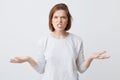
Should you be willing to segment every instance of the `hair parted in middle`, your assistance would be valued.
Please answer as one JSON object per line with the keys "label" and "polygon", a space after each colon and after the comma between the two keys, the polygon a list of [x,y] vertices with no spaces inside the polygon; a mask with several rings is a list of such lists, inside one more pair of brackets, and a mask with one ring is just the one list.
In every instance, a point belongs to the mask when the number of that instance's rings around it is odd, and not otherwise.
{"label": "hair parted in middle", "polygon": [[60,4],[56,4],[55,7],[54,5],[49,14],[49,28],[52,32],[55,31],[55,30],[52,24],[52,20],[54,13],[58,10],[64,10],[66,13],[68,19],[68,23],[65,29],[65,31],[68,31],[71,27],[71,23],[72,17],[66,4],[62,3],[58,3]]}

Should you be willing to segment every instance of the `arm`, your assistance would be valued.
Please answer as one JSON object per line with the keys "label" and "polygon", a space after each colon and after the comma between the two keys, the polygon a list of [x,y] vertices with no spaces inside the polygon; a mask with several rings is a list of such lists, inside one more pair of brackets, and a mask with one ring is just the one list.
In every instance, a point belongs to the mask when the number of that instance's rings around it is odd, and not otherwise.
{"label": "arm", "polygon": [[78,58],[77,56],[77,65],[79,72],[83,73],[84,72],[86,71],[94,59],[107,59],[111,56],[106,56],[105,53],[107,52],[103,50],[103,51],[96,52],[90,55],[86,60],[84,59],[83,48],[83,44],[82,43],[78,45],[80,46],[77,47]]}
{"label": "arm", "polygon": [[37,63],[35,60],[28,56],[25,56],[21,57],[16,57],[12,59],[10,59],[10,62],[13,63],[22,63],[27,62],[33,67],[34,67],[38,64]]}
{"label": "arm", "polygon": [[28,62],[37,72],[41,74],[42,73],[44,72],[45,62],[44,58],[39,58],[39,60],[37,62],[32,58],[28,56],[23,56],[21,57],[16,57],[12,59],[10,59],[10,62],[13,63],[21,63]]}
{"label": "arm", "polygon": [[105,51],[99,51],[101,52],[97,52],[90,55],[83,63],[83,67],[88,68],[93,60],[96,59],[100,59],[98,60],[104,59],[108,59],[110,56],[103,55],[107,52]]}
{"label": "arm", "polygon": [[[45,38],[41,38],[38,43],[38,47],[39,45],[38,50],[38,57],[34,60],[32,57],[28,56],[16,57],[12,59],[10,59],[10,62],[13,63],[21,63],[28,62],[36,71],[40,73],[40,74],[44,72],[45,65],[46,63],[44,53],[46,41],[47,40],[46,37]],[[36,61],[36,59],[37,59],[37,60]]]}
{"label": "arm", "polygon": [[110,56],[103,55],[107,52],[105,51],[99,51],[101,52],[97,52],[92,54],[85,60],[84,61],[84,56],[82,52],[79,54],[77,61],[78,68],[79,72],[83,73],[84,72],[86,71],[94,59],[101,59],[99,60],[104,59],[108,59]]}

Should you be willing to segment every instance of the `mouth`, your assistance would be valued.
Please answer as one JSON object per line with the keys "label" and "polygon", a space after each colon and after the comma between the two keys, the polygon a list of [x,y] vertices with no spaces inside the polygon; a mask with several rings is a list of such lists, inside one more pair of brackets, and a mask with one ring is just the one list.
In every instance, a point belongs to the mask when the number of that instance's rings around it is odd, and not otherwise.
{"label": "mouth", "polygon": [[62,28],[62,24],[57,24],[58,29],[59,28]]}

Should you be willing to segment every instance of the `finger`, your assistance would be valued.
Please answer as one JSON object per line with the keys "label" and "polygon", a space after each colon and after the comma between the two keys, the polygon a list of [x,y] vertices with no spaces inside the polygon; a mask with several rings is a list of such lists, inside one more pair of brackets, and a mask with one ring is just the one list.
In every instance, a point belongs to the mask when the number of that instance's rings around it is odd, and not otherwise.
{"label": "finger", "polygon": [[16,59],[10,59],[11,64],[12,63],[16,63],[17,62]]}
{"label": "finger", "polygon": [[104,50],[102,51],[97,52],[94,54],[95,58],[97,58],[106,53],[106,51]]}
{"label": "finger", "polygon": [[100,56],[99,59],[106,59],[110,58],[110,56]]}
{"label": "finger", "polygon": [[20,57],[15,57],[15,60],[19,62],[23,61],[22,60],[22,58]]}
{"label": "finger", "polygon": [[22,62],[20,61],[22,60],[17,57],[14,58],[10,60],[12,63],[17,63]]}
{"label": "finger", "polygon": [[105,59],[110,58],[110,56],[106,56],[103,58],[107,58]]}
{"label": "finger", "polygon": [[101,51],[97,54],[102,55],[106,53],[105,49],[104,51]]}
{"label": "finger", "polygon": [[15,59],[20,59],[20,57],[15,57]]}

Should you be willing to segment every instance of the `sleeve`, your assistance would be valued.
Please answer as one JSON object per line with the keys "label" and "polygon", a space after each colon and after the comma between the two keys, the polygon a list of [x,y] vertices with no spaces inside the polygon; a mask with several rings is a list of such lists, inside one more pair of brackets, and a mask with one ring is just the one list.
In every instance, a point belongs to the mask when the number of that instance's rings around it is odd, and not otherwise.
{"label": "sleeve", "polygon": [[85,72],[87,69],[87,68],[83,66],[83,62],[85,61],[83,51],[83,42],[81,40],[78,44],[77,51],[78,54],[76,64],[77,62],[78,71],[81,73]]}
{"label": "sleeve", "polygon": [[46,63],[44,54],[45,48],[45,40],[44,39],[40,39],[38,43],[38,48],[37,55],[38,53],[36,60],[37,64],[34,68],[37,72],[41,74],[44,73],[45,63]]}

